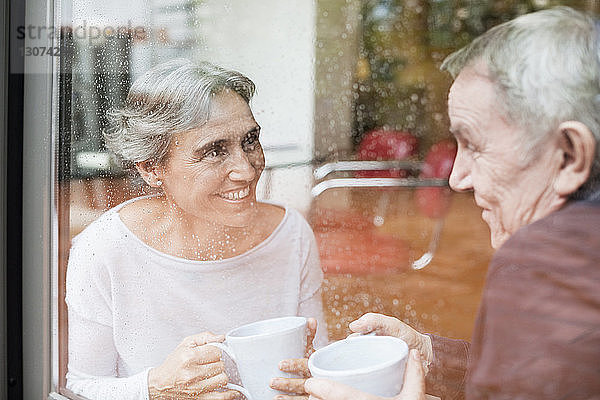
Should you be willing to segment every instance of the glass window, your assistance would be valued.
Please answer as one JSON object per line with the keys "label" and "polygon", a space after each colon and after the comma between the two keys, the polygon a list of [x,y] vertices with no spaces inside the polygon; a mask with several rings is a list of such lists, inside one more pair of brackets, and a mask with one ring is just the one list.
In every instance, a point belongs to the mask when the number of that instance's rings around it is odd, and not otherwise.
{"label": "glass window", "polygon": [[[75,239],[101,245],[88,253],[90,262],[109,262],[122,242],[111,243],[113,232],[91,234],[90,224],[124,202],[142,196],[161,196],[170,183],[149,185],[131,165],[127,166],[109,150],[102,134],[112,129],[110,113],[125,107],[130,86],[152,67],[180,57],[196,62],[207,61],[244,74],[256,84],[256,94],[250,102],[266,161],[256,192],[257,200],[289,206],[307,220],[314,234],[323,274],[319,301],[329,341],[347,337],[349,322],[370,311],[398,317],[421,331],[469,339],[490,255],[489,234],[471,194],[451,194],[446,183],[455,148],[448,132],[446,97],[451,80],[438,69],[444,57],[492,26],[524,13],[561,3],[598,12],[596,1],[510,0],[372,0],[264,1],[223,0],[115,1],[70,0],[62,3],[56,92],[58,100],[55,159],[57,167],[56,180],[56,281],[57,358],[53,369],[56,391],[72,399],[79,396],[67,388],[66,374],[69,368],[69,315],[65,300],[70,250]],[[117,320],[125,326],[136,310],[148,315],[167,312],[148,304],[169,304],[169,291],[149,295],[116,275],[90,267],[89,286],[100,282],[118,288],[109,293],[133,291],[144,299],[130,309],[115,309],[115,299],[91,287],[79,299],[90,299],[85,309],[70,308],[84,320],[77,329],[106,329],[105,346],[113,347],[116,376],[132,376],[153,365],[151,357],[134,364],[123,361],[121,351],[128,341],[111,342],[123,327],[109,326]],[[144,235],[146,220],[139,224],[123,222],[132,246],[144,246],[168,259],[187,258],[174,250],[179,244],[160,242]],[[254,239],[241,253],[230,249],[226,258],[242,257],[262,243]],[[137,273],[146,274],[149,260],[129,260],[142,266]],[[211,260],[220,257],[202,249],[204,256],[191,261]],[[177,315],[169,315],[172,326],[185,325]],[[438,169],[433,174],[424,172],[425,163]],[[239,200],[245,187],[228,200]],[[189,194],[197,190],[190,179]],[[273,276],[273,283],[289,278]],[[107,252],[98,258],[97,248]]]}

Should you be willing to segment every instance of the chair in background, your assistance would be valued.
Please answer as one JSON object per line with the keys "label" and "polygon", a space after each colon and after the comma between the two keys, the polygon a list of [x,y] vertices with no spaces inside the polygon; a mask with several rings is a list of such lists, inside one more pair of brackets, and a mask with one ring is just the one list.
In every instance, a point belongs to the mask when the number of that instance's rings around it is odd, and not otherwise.
{"label": "chair in background", "polygon": [[[416,141],[405,133],[383,133],[379,131],[365,138],[369,142],[359,147],[363,152],[362,157],[381,158],[377,160],[344,161],[326,164],[316,169],[314,173],[316,184],[312,189],[313,203],[309,217],[318,241],[323,269],[327,272],[334,273],[366,274],[394,270],[421,269],[430,263],[437,247],[443,226],[444,216],[450,204],[451,194],[447,186],[456,150],[455,142],[443,141],[431,147],[423,162],[403,160],[385,160],[390,156],[392,147],[406,145],[403,152],[395,153],[398,158],[414,153]],[[383,224],[394,188],[415,188],[413,196],[404,197],[411,207],[435,222],[426,251],[420,257],[410,260],[410,244],[404,240],[379,229]],[[362,188],[376,189],[373,197],[363,195],[360,205],[352,204],[340,207],[335,198],[328,203],[320,201],[321,195],[331,189],[343,189],[347,191]],[[410,177],[412,171],[419,171],[418,177]],[[372,217],[373,202],[375,202],[375,218]],[[332,177],[340,173],[346,175],[342,177]]]}
{"label": "chair in background", "polygon": [[[375,161],[406,160],[413,159],[417,156],[419,144],[417,138],[408,132],[378,129],[366,133],[359,145],[357,151],[358,159],[362,161]],[[406,169],[397,168],[399,169],[385,169],[379,170],[357,171],[354,176],[364,178],[405,178],[409,176],[410,171]],[[389,205],[390,197],[389,189],[381,189],[378,197],[375,215],[373,222],[376,226],[382,226],[385,221],[385,213]]]}

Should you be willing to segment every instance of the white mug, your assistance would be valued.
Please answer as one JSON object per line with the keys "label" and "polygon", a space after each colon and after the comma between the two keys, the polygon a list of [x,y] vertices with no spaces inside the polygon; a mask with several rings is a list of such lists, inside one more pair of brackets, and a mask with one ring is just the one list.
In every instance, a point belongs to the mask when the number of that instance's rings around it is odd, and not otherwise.
{"label": "white mug", "polygon": [[337,381],[367,393],[379,396],[390,397],[397,396],[401,392],[409,348],[403,340],[389,336],[355,336],[333,343],[314,352],[308,360],[308,366],[312,376]]}
{"label": "white mug", "polygon": [[291,375],[280,371],[278,365],[281,360],[292,358],[304,358],[307,338],[306,332],[307,318],[292,316],[259,321],[236,328],[227,333],[225,343],[208,343],[208,345],[216,346],[226,352],[236,365],[242,382],[243,387],[229,383],[227,388],[239,391],[249,400],[269,400],[281,393],[269,387],[271,379],[275,377],[294,377]]}

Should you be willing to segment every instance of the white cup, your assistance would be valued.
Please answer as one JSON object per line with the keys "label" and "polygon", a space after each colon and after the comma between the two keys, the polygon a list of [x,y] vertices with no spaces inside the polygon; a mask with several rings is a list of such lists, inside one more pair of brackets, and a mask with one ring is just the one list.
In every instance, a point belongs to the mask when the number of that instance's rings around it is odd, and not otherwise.
{"label": "white cup", "polygon": [[390,397],[397,396],[401,392],[409,348],[403,340],[389,336],[355,336],[333,343],[314,352],[308,360],[308,366],[313,377],[324,378],[339,382],[355,388],[364,392],[379,396]]}
{"label": "white cup", "polygon": [[249,400],[269,400],[281,393],[269,387],[271,379],[275,377],[292,377],[292,375],[280,371],[278,365],[281,360],[292,358],[303,358],[305,354],[307,336],[306,332],[307,318],[293,316],[259,321],[236,328],[227,333],[225,343],[208,343],[208,345],[216,346],[226,352],[236,365],[242,382],[243,387],[230,383],[226,387],[240,392]]}

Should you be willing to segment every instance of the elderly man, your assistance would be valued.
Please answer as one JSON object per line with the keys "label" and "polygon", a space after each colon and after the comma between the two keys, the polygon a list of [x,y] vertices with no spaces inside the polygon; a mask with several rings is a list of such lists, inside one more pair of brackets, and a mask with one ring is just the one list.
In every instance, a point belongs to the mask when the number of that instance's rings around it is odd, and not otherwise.
{"label": "elderly man", "polygon": [[[492,246],[498,249],[491,262],[471,343],[419,333],[395,318],[369,313],[349,326],[355,332],[393,335],[405,339],[411,348],[417,349],[428,366],[427,392],[448,399],[600,399],[600,162],[598,141],[600,134],[600,25],[585,14],[563,7],[522,16],[492,29],[446,59],[442,67],[455,77],[448,99],[451,130],[458,142],[458,151],[450,180],[451,187],[458,191],[472,191],[491,232]],[[312,397],[327,400],[376,399],[332,382],[310,378],[305,385]],[[424,394],[418,391],[418,375],[413,368],[405,383],[407,389],[399,399],[421,399]]]}

